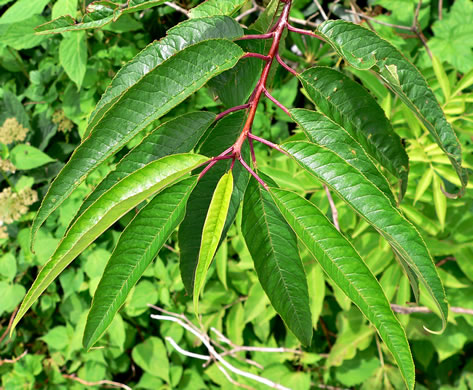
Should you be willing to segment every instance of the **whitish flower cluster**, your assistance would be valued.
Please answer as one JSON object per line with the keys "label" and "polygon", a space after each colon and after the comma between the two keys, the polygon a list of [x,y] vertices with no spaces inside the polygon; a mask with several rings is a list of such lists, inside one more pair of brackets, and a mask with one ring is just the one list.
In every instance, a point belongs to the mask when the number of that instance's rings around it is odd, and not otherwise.
{"label": "whitish flower cluster", "polygon": [[13,192],[11,188],[9,187],[3,190],[0,194],[0,226],[6,225],[18,220],[28,211],[28,206],[34,203],[38,200],[37,192],[29,188],[25,188],[19,192]]}
{"label": "whitish flower cluster", "polygon": [[8,160],[2,160],[4,159],[0,158],[0,170],[4,172],[6,172],[15,173],[16,169],[12,162]]}
{"label": "whitish flower cluster", "polygon": [[58,125],[58,130],[61,132],[66,133],[72,130],[73,126],[74,125],[72,121],[66,117],[64,112],[63,110],[59,110],[54,113],[52,117],[52,122]]}
{"label": "whitish flower cluster", "polygon": [[24,127],[18,122],[16,118],[12,117],[5,120],[4,124],[0,128],[0,142],[6,145],[10,144],[15,141],[23,141],[26,137],[28,129]]}

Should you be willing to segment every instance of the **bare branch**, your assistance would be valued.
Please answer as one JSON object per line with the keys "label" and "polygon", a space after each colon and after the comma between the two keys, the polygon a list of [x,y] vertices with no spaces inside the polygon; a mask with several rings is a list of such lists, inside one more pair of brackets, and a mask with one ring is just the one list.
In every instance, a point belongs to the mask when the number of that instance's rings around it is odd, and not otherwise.
{"label": "bare branch", "polygon": [[158,320],[162,320],[171,321],[177,323],[185,329],[189,331],[201,341],[207,349],[212,357],[214,358],[226,368],[232,372],[238,375],[254,380],[267,386],[271,388],[283,390],[291,390],[286,387],[271,381],[268,379],[262,377],[239,369],[235,367],[226,361],[214,348],[211,344],[209,340],[208,336],[204,335],[190,326],[180,319],[174,316],[152,315],[151,314],[151,318]]}
{"label": "bare branch", "polygon": [[9,332],[12,325],[14,319],[19,308],[19,307],[20,306],[16,307],[12,314],[11,314],[8,325],[4,332],[0,337],[0,345],[1,343]]}
{"label": "bare branch", "polygon": [[164,4],[183,14],[187,17],[189,17],[189,13],[188,10],[185,9],[173,3],[174,2],[166,1],[168,2],[164,2]]}

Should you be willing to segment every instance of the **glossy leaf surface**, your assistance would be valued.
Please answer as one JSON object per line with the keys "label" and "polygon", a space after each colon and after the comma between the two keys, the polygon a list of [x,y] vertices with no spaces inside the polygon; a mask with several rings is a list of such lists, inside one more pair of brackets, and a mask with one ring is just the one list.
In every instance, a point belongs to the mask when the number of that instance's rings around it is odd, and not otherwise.
{"label": "glossy leaf surface", "polygon": [[264,190],[255,179],[251,179],[244,198],[243,207],[242,230],[247,246],[251,254],[259,280],[271,303],[288,327],[304,345],[310,345],[312,337],[312,321],[309,303],[309,298],[307,280],[303,265],[299,255],[297,244],[297,238],[281,214],[268,191]]}
{"label": "glossy leaf surface", "polygon": [[197,19],[185,21],[168,30],[166,36],[160,40],[152,43],[145,48],[128,63],[120,69],[103,95],[90,117],[88,127],[85,134],[86,136],[95,125],[97,121],[101,119],[105,113],[116,101],[124,93],[147,74],[151,72],[159,65],[166,60],[187,47],[206,40],[212,39],[225,38],[231,40],[243,35],[243,31],[239,24],[232,19],[224,16],[217,16],[217,17]]}
{"label": "glossy leaf surface", "polygon": [[384,112],[373,97],[362,86],[336,70],[322,67],[314,67],[303,72],[299,77],[304,87],[312,100],[323,113],[350,132],[353,137],[363,146],[365,150],[393,174],[401,180],[401,199],[407,187],[407,182],[409,166],[408,158],[400,138],[394,131]]}
{"label": "glossy leaf surface", "polygon": [[447,154],[461,181],[462,185],[461,194],[467,182],[467,172],[462,166],[461,146],[452,127],[448,122],[432,91],[421,74],[394,46],[371,31],[360,26],[341,20],[323,22],[316,31],[352,66],[361,70],[373,69],[382,79],[403,101],[423,123],[443,151]]}
{"label": "glossy leaf surface", "polygon": [[146,199],[185,175],[197,166],[205,161],[205,157],[194,154],[177,154],[179,155],[168,156],[153,162],[125,178],[105,193],[78,218],[68,231],[52,256],[40,272],[21,305],[14,322],[13,328],[42,293],[67,266],[100,235],[123,215]]}
{"label": "glossy leaf surface", "polygon": [[130,291],[140,278],[148,266],[155,257],[163,245],[182,220],[185,214],[185,207],[189,196],[197,181],[197,177],[190,177],[165,189],[153,198],[136,216],[129,224],[123,232],[111,257],[108,262],[94,296],[88,317],[83,340],[84,347],[89,350],[109,327],[115,315],[125,301]]}
{"label": "glossy leaf surface", "polygon": [[355,304],[359,307],[362,312],[373,324],[392,353],[401,370],[405,381],[409,389],[414,389],[414,365],[406,336],[399,322],[391,310],[389,302],[377,280],[351,244],[333,225],[315,205],[298,195],[292,192],[271,187],[270,191],[277,206],[289,224],[314,257],[315,257],[326,273]]}
{"label": "glossy leaf surface", "polygon": [[215,118],[214,114],[207,112],[197,112],[185,114],[162,124],[154,130],[147,136],[120,161],[115,168],[94,190],[85,200],[77,214],[79,216],[94,202],[105,192],[118,182],[130,174],[143,167],[150,162],[171,154],[180,153],[186,153],[191,151]]}
{"label": "glossy leaf surface", "polygon": [[396,206],[396,201],[389,183],[360,145],[347,131],[324,115],[320,113],[304,109],[294,109],[290,111],[293,118],[306,134],[311,142],[325,147],[338,155],[350,164],[356,167],[360,171],[387,196],[393,205]]}
{"label": "glossy leaf surface", "polygon": [[147,126],[181,102],[187,97],[202,87],[209,79],[225,70],[234,66],[243,53],[239,47],[231,42],[223,40],[213,40],[202,42],[187,48],[170,58],[141,79],[136,84],[129,88],[97,124],[93,132],[75,151],[68,162],[51,185],[35,218],[32,228],[32,234],[33,238],[43,222],[69,195],[87,176],[91,171],[126,144],[130,139]]}
{"label": "glossy leaf surface", "polygon": [[330,150],[308,142],[290,142],[283,145],[283,149],[287,151],[297,162],[301,166],[318,179],[325,183],[381,234],[386,238],[393,248],[409,266],[422,282],[438,307],[442,318],[442,331],[445,327],[448,314],[448,306],[444,289],[432,259],[421,236],[412,224],[404,218],[400,211],[392,206],[388,198],[357,169]]}
{"label": "glossy leaf surface", "polygon": [[200,295],[203,289],[208,270],[215,254],[222,235],[230,204],[233,188],[233,176],[231,170],[221,177],[215,189],[209,206],[203,228],[198,261],[195,273],[193,297],[195,314],[198,315],[198,306]]}

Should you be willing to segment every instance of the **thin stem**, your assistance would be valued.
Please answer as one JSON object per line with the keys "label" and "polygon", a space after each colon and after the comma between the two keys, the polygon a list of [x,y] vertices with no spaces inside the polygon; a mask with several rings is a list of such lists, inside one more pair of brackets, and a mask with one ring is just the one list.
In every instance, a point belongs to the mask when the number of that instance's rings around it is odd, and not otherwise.
{"label": "thin stem", "polygon": [[245,35],[236,39],[237,40],[241,40],[260,39],[268,39],[273,37],[273,33],[268,33],[264,34],[255,34]]}
{"label": "thin stem", "polygon": [[292,117],[291,116],[288,109],[281,103],[276,99],[268,92],[266,88],[263,89],[265,95],[275,104],[281,109],[290,117]]}
{"label": "thin stem", "polygon": [[11,359],[0,359],[0,366],[4,364],[14,364],[27,355],[28,351],[26,349],[23,353],[15,358]]}
{"label": "thin stem", "polygon": [[246,53],[242,58],[258,58],[263,60],[266,61],[270,60],[270,57],[259,53],[248,52],[250,53]]}
{"label": "thin stem", "polygon": [[276,57],[277,60],[281,66],[282,66],[291,73],[295,76],[297,77],[298,75],[298,73],[292,68],[283,61],[279,54],[277,54]]}
{"label": "thin stem", "polygon": [[233,112],[245,109],[249,107],[251,105],[248,103],[241,105],[230,108],[222,112],[216,116],[215,121],[218,121],[227,115]]}
{"label": "thin stem", "polygon": [[287,24],[287,29],[292,32],[305,35],[311,36],[316,38],[322,41],[324,41],[324,39],[318,35],[310,31],[302,29],[296,28],[289,24]]}
{"label": "thin stem", "polygon": [[239,161],[243,166],[267,191],[269,189],[265,182],[247,165],[243,158],[240,157]]}
{"label": "thin stem", "polygon": [[277,145],[267,140],[250,133],[248,137],[249,139],[257,141],[262,143],[282,153],[286,155],[288,155],[288,153],[282,149]]}
{"label": "thin stem", "polygon": [[443,18],[443,0],[439,0],[438,3],[438,16],[439,20],[442,20]]}
{"label": "thin stem", "polygon": [[250,138],[251,134],[250,132],[248,139],[248,140],[250,147],[251,156],[254,168],[257,169],[257,165],[255,153],[253,142],[252,138],[251,137]]}
{"label": "thin stem", "polygon": [[7,183],[12,189],[14,191],[15,191],[14,186],[11,181],[10,181],[8,177],[4,171],[0,169],[0,173],[1,173],[4,179]]}

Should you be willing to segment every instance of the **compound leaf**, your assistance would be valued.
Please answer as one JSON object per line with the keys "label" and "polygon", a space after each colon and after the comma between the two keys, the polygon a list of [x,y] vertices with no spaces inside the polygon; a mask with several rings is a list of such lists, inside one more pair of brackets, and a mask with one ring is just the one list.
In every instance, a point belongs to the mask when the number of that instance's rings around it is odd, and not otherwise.
{"label": "compound leaf", "polygon": [[442,150],[446,153],[460,180],[462,185],[459,196],[463,193],[468,180],[467,172],[462,166],[461,146],[452,127],[447,121],[443,112],[427,82],[415,66],[410,63],[397,49],[388,42],[382,39],[373,32],[358,25],[341,20],[323,22],[316,31],[353,67],[360,70],[366,70],[370,69],[377,73],[390,88],[413,112],[428,130]]}
{"label": "compound leaf", "polygon": [[218,39],[198,43],[183,50],[171,57],[142,78],[125,92],[96,125],[94,130],[75,151],[66,165],[52,183],[33,222],[32,231],[32,239],[45,220],[70,194],[87,176],[90,172],[106,159],[115,153],[140,131],[181,102],[187,97],[202,87],[209,79],[225,70],[234,66],[244,53],[239,47],[230,41]]}
{"label": "compound leaf", "polygon": [[104,333],[111,323],[115,315],[126,299],[130,291],[167,240],[182,220],[185,214],[185,207],[189,196],[197,181],[197,177],[191,177],[165,189],[153,198],[136,216],[128,225],[123,232],[111,257],[108,262],[94,296],[84,332],[83,342],[85,349],[90,349]]}
{"label": "compound leaf", "polygon": [[323,67],[314,67],[303,72],[299,77],[309,96],[322,112],[351,133],[356,140],[361,143],[365,150],[401,181],[401,200],[407,187],[409,164],[408,157],[401,142],[400,138],[394,131],[384,112],[373,97],[362,86],[336,70]]}
{"label": "compound leaf", "polygon": [[312,319],[310,310],[307,280],[303,265],[298,252],[297,238],[281,214],[268,191],[264,190],[255,179],[251,179],[245,195],[243,204],[242,231],[248,248],[254,262],[259,281],[275,309],[289,328],[304,345],[310,345],[312,337]]}
{"label": "compound leaf", "polygon": [[70,228],[52,256],[42,269],[27,294],[15,318],[12,328],[13,329],[26,312],[42,293],[67,266],[104,231],[131,209],[146,199],[190,172],[207,159],[203,156],[192,154],[180,154],[165,157],[149,164],[125,178],[105,193],[80,216]]}
{"label": "compound leaf", "polygon": [[394,206],[396,206],[396,202],[389,183],[360,145],[347,131],[324,115],[320,113],[304,109],[294,109],[290,111],[293,118],[306,134],[311,142],[324,147],[336,153],[344,159],[350,164],[356,167],[375,185],[386,195]]}
{"label": "compound leaf", "polygon": [[233,176],[231,170],[221,177],[214,191],[203,227],[201,242],[198,261],[195,273],[193,297],[195,314],[198,315],[198,305],[201,292],[204,286],[208,270],[215,254],[222,235],[230,204],[233,188]]}
{"label": "compound leaf", "polygon": [[315,205],[298,195],[289,191],[271,187],[270,192],[277,206],[291,227],[310,252],[317,260],[326,273],[347,296],[358,306],[361,311],[374,325],[396,360],[406,383],[409,389],[413,389],[415,380],[414,365],[407,339],[402,327],[392,311],[389,303],[379,283],[350,242],[344,237]]}
{"label": "compound leaf", "polygon": [[386,196],[355,167],[351,165],[340,156],[328,149],[305,141],[289,142],[282,146],[296,161],[299,165],[328,186],[381,234],[382,234],[391,245],[396,253],[405,261],[422,282],[438,307],[442,318],[442,332],[445,327],[448,314],[448,306],[444,289],[430,254],[421,236],[412,224],[394,207]]}

